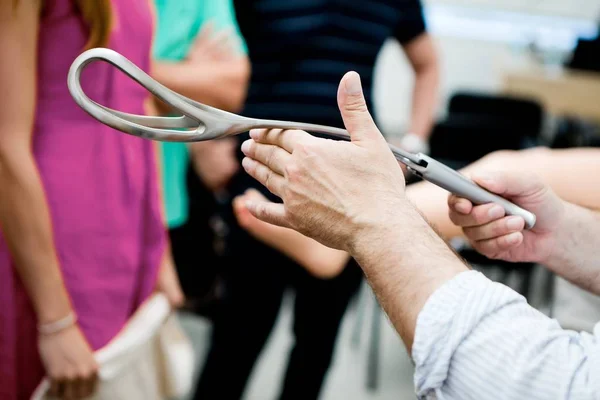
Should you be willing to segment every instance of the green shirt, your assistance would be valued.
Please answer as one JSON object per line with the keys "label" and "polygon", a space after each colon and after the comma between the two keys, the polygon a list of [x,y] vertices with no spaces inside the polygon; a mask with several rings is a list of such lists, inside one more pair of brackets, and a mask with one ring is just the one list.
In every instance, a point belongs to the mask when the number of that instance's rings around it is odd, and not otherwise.
{"label": "green shirt", "polygon": [[[155,0],[157,15],[157,30],[153,46],[153,55],[157,60],[178,61],[183,59],[187,54],[203,24],[212,20],[215,29],[232,28],[241,37],[236,22],[232,1],[228,0]],[[174,228],[185,223],[188,217],[188,195],[186,187],[186,172],[189,160],[189,156],[186,145],[182,143],[161,143],[164,197],[168,228]]]}

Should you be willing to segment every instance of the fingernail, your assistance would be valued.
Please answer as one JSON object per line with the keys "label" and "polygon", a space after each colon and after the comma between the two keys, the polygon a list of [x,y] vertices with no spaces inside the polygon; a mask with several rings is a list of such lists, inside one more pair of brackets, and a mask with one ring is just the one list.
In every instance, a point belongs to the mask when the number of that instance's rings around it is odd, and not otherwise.
{"label": "fingernail", "polygon": [[251,144],[251,140],[247,140],[242,143],[241,149],[244,154],[247,154],[250,148]]}
{"label": "fingernail", "polygon": [[524,225],[524,221],[521,217],[515,216],[514,216],[507,219],[506,224],[507,228],[512,231],[513,230],[520,230]]}
{"label": "fingernail", "polygon": [[521,236],[519,232],[514,232],[506,236],[506,242],[509,244],[515,244],[519,242]]}
{"label": "fingernail", "polygon": [[253,161],[249,158],[245,157],[244,159],[243,157],[242,164],[243,168],[247,171],[249,170],[251,166]]}
{"label": "fingernail", "polygon": [[349,73],[347,78],[345,82],[345,87],[346,93],[353,95],[360,94],[362,91],[361,82],[359,74],[353,71]]}
{"label": "fingernail", "polygon": [[504,210],[501,206],[495,205],[488,211],[488,216],[493,219],[497,219],[502,217],[503,215],[504,217]]}

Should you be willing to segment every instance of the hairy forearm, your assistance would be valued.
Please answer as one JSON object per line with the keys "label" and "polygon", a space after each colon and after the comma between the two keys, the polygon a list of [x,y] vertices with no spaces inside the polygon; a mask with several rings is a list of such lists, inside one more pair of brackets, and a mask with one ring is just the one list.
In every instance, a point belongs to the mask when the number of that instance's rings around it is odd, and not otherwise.
{"label": "hairy forearm", "polygon": [[240,110],[245,100],[247,86],[249,74],[249,66],[246,59],[241,58],[237,61],[231,62],[214,62],[202,64],[201,63],[181,62],[176,63],[156,61],[153,63],[152,72],[153,77],[169,88],[196,101],[229,111],[236,112]]}
{"label": "hairy forearm", "polygon": [[558,230],[553,252],[543,264],[560,276],[583,288],[596,294],[600,294],[600,212],[592,211],[569,203],[565,203],[566,211],[564,215],[563,222]]}
{"label": "hairy forearm", "polygon": [[359,234],[355,245],[352,246],[351,253],[361,266],[380,303],[410,352],[412,346],[417,318],[420,312],[430,295],[445,282],[467,269],[465,265],[412,207],[408,202],[404,201],[394,221],[388,221],[385,226],[370,228]]}
{"label": "hairy forearm", "polygon": [[69,299],[64,285],[54,244],[49,212],[40,178],[32,156],[29,152],[23,151],[21,155],[15,150],[12,155],[0,157],[0,185],[2,192],[0,199],[0,226],[12,256],[18,273],[27,291],[41,323],[56,321],[68,314],[71,308]]}

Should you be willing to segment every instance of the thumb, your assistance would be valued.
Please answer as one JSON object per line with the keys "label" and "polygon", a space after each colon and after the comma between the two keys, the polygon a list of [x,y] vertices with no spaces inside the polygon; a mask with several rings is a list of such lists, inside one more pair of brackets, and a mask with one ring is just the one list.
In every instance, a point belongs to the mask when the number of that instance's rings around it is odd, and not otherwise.
{"label": "thumb", "polygon": [[485,171],[480,172],[474,172],[470,175],[474,182],[486,189],[503,197],[527,197],[544,191],[546,187],[542,180],[534,174],[515,171],[497,171],[493,172]]}
{"label": "thumb", "polygon": [[338,105],[346,128],[350,134],[352,142],[366,142],[374,140],[384,140],[376,126],[367,108],[366,102],[363,94],[360,77],[357,73],[352,71],[345,74],[340,83],[338,90]]}

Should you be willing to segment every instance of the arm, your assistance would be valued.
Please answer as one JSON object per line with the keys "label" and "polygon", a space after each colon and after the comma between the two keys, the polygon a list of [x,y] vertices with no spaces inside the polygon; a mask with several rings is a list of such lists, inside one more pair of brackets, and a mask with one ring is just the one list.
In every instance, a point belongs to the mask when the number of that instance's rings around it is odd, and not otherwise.
{"label": "arm", "polygon": [[9,101],[5,101],[0,109],[0,185],[2,192],[0,199],[0,225],[19,274],[31,300],[40,323],[49,323],[63,318],[71,312],[71,306],[60,272],[58,259],[54,245],[49,211],[39,173],[31,150],[35,103],[36,64],[38,25],[40,6],[38,1],[26,0],[17,2],[13,9],[13,2],[2,2],[0,9],[0,46],[3,56],[0,62],[0,90]]}
{"label": "arm", "polygon": [[[600,169],[600,149],[570,149],[562,150],[532,149],[520,151],[502,151],[491,154],[460,171],[467,174],[479,170],[503,170],[508,164],[518,170],[532,171],[537,175],[563,199],[587,208],[600,210],[600,184],[590,183],[590,176],[586,172],[592,169]],[[245,207],[243,201],[249,199],[248,194],[234,203],[236,216],[241,226],[258,239],[277,249],[307,269],[313,274],[320,277],[334,277],[344,268],[350,257],[347,253],[327,247],[293,230],[270,225],[252,216]],[[452,223],[448,215],[447,197],[448,192],[428,182],[420,182],[407,187],[406,194],[414,206],[443,238],[465,237],[460,227]]]}
{"label": "arm", "polygon": [[430,295],[445,283],[468,269],[446,244],[428,225],[408,201],[401,198],[395,208],[398,212],[384,224],[379,224],[368,227],[360,232],[350,251],[363,270],[381,305],[410,352],[412,347],[418,316]]}
{"label": "arm", "polygon": [[350,259],[349,253],[327,247],[312,239],[293,230],[269,224],[258,219],[251,214],[245,206],[245,202],[249,200],[266,201],[260,192],[253,190],[249,190],[244,195],[236,197],[233,202],[234,212],[239,225],[257,239],[278,250],[291,259],[302,266],[310,273],[316,277],[323,279],[328,279],[339,275]]}
{"label": "arm", "polygon": [[554,272],[578,286],[600,296],[600,212],[588,210],[576,205],[565,203],[566,211],[561,225],[557,230],[557,237],[554,242],[553,250],[547,259],[542,261],[544,265]]}
{"label": "arm", "polygon": [[423,33],[402,46],[415,73],[415,81],[413,90],[411,120],[411,123],[409,132],[419,137],[425,142],[427,142],[432,129],[439,88],[439,67],[436,52],[433,41],[430,35],[426,33]]}
{"label": "arm", "polygon": [[[521,296],[501,285],[472,281],[479,273],[469,271],[412,207],[403,195],[402,173],[367,111],[356,74],[347,74],[340,85],[339,100],[341,113],[352,139],[351,143],[322,140],[298,131],[253,131],[242,149],[247,157],[243,164],[246,171],[283,200],[283,204],[250,201],[246,204],[251,213],[261,220],[297,230],[329,246],[347,250],[359,262],[384,309],[412,354],[416,364],[415,381],[420,398],[473,399],[535,398],[588,398],[599,387],[598,371],[600,354],[597,340],[587,335],[576,335],[562,330],[553,322],[527,306]],[[521,193],[533,202],[542,202],[539,186],[533,194],[529,189]],[[539,233],[553,224],[551,217],[546,224],[536,224]]]}
{"label": "arm", "polygon": [[247,86],[250,73],[250,64],[246,56],[230,61],[216,61],[200,63],[183,61],[179,62],[154,61],[152,67],[152,74],[155,79],[172,90],[192,99],[227,111],[236,112],[240,110],[245,100]]}
{"label": "arm", "polygon": [[94,391],[97,367],[90,347],[73,319],[72,308],[62,277],[53,238],[50,215],[41,180],[32,152],[32,132],[34,123],[37,40],[39,27],[40,1],[22,0],[17,2],[9,1],[0,2],[0,50],[3,55],[0,59],[0,93],[11,101],[5,101],[0,108],[0,186],[2,190],[0,197],[0,226],[14,262],[15,267],[36,313],[38,322],[46,328],[38,337],[39,354],[47,374],[52,380],[50,395],[70,398],[87,396]]}
{"label": "arm", "polygon": [[443,286],[430,297],[418,318],[412,354],[415,365],[414,383],[419,397],[435,394],[437,398],[450,399],[590,399],[600,390],[598,376],[600,369],[600,337],[561,329],[558,323],[529,306],[524,298],[512,290],[498,283],[493,283],[478,272],[470,271],[460,275]]}

